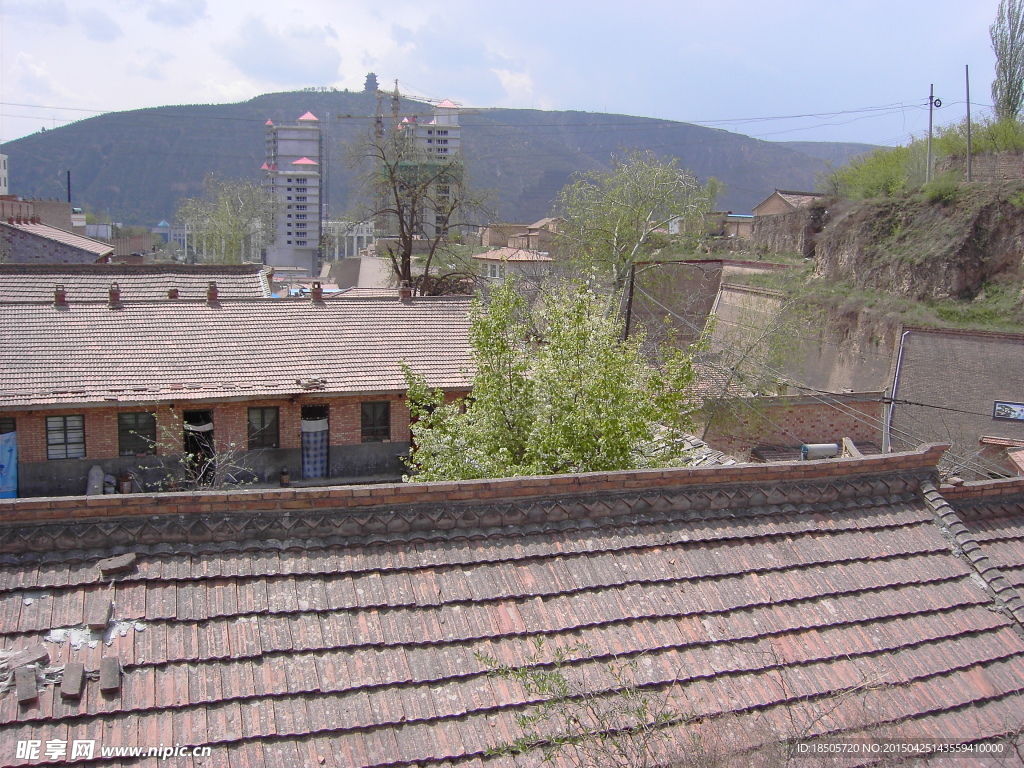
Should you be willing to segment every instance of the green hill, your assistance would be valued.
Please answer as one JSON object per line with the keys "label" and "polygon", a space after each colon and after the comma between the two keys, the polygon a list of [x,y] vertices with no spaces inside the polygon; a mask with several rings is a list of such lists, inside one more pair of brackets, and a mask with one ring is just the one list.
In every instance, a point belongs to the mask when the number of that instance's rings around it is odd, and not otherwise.
{"label": "green hill", "polygon": [[[73,203],[108,213],[117,222],[149,225],[172,217],[179,198],[200,194],[204,175],[213,172],[229,177],[257,179],[264,156],[264,122],[291,122],[308,110],[321,118],[328,158],[328,200],[332,216],[342,216],[353,207],[353,177],[347,146],[371,127],[377,99],[371,94],[344,92],[274,92],[237,104],[170,106],[101,115],[6,143],[3,151],[10,156],[10,191],[25,197],[66,197],[66,171],[71,169]],[[816,174],[826,168],[822,156],[833,160],[864,152],[867,145],[815,143],[816,150],[757,140],[743,135],[684,123],[601,113],[493,109],[463,116],[463,144],[470,175],[477,187],[492,190],[499,219],[527,223],[549,214],[552,198],[574,172],[604,167],[613,153],[636,147],[675,157],[702,180],[714,175],[727,186],[718,207],[744,213],[776,189],[813,189]],[[403,112],[429,113],[429,104],[403,102]]]}

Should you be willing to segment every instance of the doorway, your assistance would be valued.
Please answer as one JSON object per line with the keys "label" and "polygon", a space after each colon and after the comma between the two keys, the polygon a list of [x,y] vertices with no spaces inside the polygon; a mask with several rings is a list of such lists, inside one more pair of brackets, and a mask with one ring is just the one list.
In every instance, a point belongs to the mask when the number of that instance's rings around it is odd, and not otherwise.
{"label": "doorway", "polygon": [[215,451],[212,412],[208,410],[183,411],[184,431],[184,450],[189,479],[199,485],[207,486],[213,483],[216,473],[216,455]]}
{"label": "doorway", "polygon": [[300,421],[301,437],[302,475],[303,479],[324,478],[328,476],[329,454],[329,405],[307,405],[301,407]]}

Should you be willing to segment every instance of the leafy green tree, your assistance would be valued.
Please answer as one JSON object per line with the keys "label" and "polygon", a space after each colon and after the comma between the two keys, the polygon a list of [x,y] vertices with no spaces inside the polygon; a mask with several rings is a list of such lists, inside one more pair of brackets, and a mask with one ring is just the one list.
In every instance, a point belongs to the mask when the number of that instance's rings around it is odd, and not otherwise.
{"label": "leafy green tree", "polygon": [[179,204],[175,217],[176,221],[186,226],[190,240],[189,247],[198,258],[205,262],[220,263],[240,263],[245,260],[260,261],[262,248],[266,238],[272,232],[274,203],[273,196],[257,182],[222,178],[210,173],[204,180],[204,193],[202,197],[184,199]]}
{"label": "leafy green tree", "polygon": [[916,141],[907,146],[878,149],[869,154],[855,158],[834,173],[834,184],[841,194],[856,199],[898,196],[920,186],[924,179],[924,148],[922,142]]}
{"label": "leafy green tree", "polygon": [[1000,0],[997,10],[997,15],[990,28],[991,45],[996,57],[995,77],[991,86],[991,93],[997,121],[1016,120],[1024,104],[1024,0]]}
{"label": "leafy green tree", "polygon": [[[985,118],[979,121],[971,121],[972,150],[974,154],[1024,150],[1024,124],[1015,119],[998,120],[990,118]],[[934,144],[937,152],[941,155],[965,157],[967,153],[967,122],[966,118],[955,124],[939,127]]]}
{"label": "leafy green tree", "polygon": [[693,407],[689,394],[694,375],[690,353],[666,345],[665,357],[655,366],[640,352],[641,337],[621,340],[621,323],[608,309],[608,300],[581,283],[555,288],[531,310],[510,279],[492,292],[488,306],[476,301],[472,308],[471,344],[474,367],[473,392],[465,403],[445,403],[442,392],[429,390],[414,372],[406,368],[415,447],[409,462],[418,480],[462,479],[600,471],[685,464],[689,452],[685,437]]}
{"label": "leafy green tree", "polygon": [[624,286],[631,266],[652,254],[657,248],[655,233],[668,228],[671,223],[678,222],[681,234],[695,237],[704,231],[704,215],[713,209],[720,185],[714,178],[702,186],[693,174],[678,167],[677,160],[664,161],[648,151],[634,151],[614,161],[611,170],[583,173],[560,191],[556,203],[556,213],[565,220],[560,229],[560,247],[578,263],[596,266],[609,275],[616,291]]}

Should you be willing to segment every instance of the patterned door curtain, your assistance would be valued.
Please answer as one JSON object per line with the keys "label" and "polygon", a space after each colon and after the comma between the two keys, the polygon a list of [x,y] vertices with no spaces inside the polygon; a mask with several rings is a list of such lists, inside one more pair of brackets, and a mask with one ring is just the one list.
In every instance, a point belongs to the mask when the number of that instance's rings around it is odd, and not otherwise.
{"label": "patterned door curtain", "polygon": [[304,419],[300,421],[301,435],[302,467],[302,475],[304,479],[322,478],[327,476],[329,446],[328,433],[328,419]]}

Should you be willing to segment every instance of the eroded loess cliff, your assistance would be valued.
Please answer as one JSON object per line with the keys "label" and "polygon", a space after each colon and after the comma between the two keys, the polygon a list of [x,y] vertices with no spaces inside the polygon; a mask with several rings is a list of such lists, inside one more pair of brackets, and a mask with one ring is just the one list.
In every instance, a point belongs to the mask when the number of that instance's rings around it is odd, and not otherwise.
{"label": "eroded loess cliff", "polygon": [[843,282],[859,289],[879,291],[911,300],[930,302],[947,300],[974,301],[989,284],[1020,283],[1024,277],[1024,184],[995,186],[963,185],[950,189],[942,196],[919,194],[904,198],[856,202],[831,201],[822,229],[815,238],[814,276],[830,282]]}

